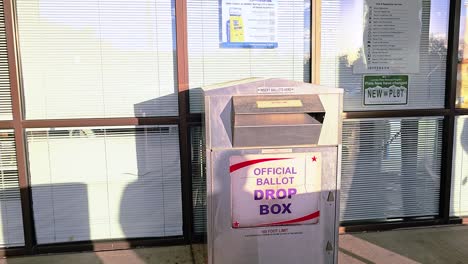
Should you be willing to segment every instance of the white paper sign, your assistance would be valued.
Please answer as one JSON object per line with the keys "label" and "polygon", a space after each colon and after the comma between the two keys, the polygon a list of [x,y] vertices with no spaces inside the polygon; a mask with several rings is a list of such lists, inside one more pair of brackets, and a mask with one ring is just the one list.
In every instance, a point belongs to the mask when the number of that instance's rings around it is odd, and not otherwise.
{"label": "white paper sign", "polygon": [[355,62],[353,68],[354,74],[371,73],[383,74],[396,73],[419,73],[420,59],[421,16],[422,6],[421,0],[364,0],[364,29],[363,44],[360,59]]}
{"label": "white paper sign", "polygon": [[320,214],[319,207],[321,184],[321,153],[300,153],[298,154],[254,155],[234,156],[230,157],[231,196],[232,200],[232,228],[309,224],[318,224]]}
{"label": "white paper sign", "polygon": [[296,88],[294,87],[258,87],[257,89],[257,93],[260,94],[275,94],[279,93],[284,94],[292,94],[296,92]]}
{"label": "white paper sign", "polygon": [[278,9],[278,0],[220,0],[220,36],[221,42],[220,46],[223,48],[274,48],[278,47],[277,37]]}

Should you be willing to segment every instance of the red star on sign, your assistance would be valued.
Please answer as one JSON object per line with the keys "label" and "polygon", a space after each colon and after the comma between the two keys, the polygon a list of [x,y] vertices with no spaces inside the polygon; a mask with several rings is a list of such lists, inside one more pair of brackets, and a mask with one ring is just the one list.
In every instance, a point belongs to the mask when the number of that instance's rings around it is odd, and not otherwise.
{"label": "red star on sign", "polygon": [[315,162],[317,161],[317,157],[315,155],[313,158],[312,156],[312,161]]}
{"label": "red star on sign", "polygon": [[239,226],[239,222],[235,221],[234,223],[233,221],[233,226],[234,228],[238,228]]}

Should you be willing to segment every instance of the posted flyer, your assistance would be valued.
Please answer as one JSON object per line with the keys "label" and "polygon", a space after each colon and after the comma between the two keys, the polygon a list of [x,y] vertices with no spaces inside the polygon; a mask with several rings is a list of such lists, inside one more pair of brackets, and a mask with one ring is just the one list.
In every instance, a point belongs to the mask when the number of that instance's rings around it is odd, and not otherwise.
{"label": "posted flyer", "polygon": [[422,28],[421,15],[422,5],[421,0],[364,0],[364,27],[363,44],[360,59],[354,65],[353,70],[354,74],[370,73],[377,74],[419,73],[421,26]]}
{"label": "posted flyer", "polygon": [[278,11],[278,0],[220,0],[220,48],[274,48],[278,47],[277,37]]}

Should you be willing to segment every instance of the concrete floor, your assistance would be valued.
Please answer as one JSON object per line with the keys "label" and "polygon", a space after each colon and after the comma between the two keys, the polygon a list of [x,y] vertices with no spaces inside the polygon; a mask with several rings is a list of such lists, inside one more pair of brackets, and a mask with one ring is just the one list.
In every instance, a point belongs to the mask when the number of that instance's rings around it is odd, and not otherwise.
{"label": "concrete floor", "polygon": [[412,263],[463,264],[468,263],[468,226],[453,226],[449,227],[443,227],[423,228],[393,231],[372,233],[365,233],[340,236],[340,252],[339,257],[340,263],[352,264],[357,263],[379,263],[392,264],[397,263],[401,264]]}
{"label": "concrete floor", "polygon": [[[372,263],[395,264],[431,263],[452,264],[459,264],[468,263],[468,226],[452,226],[448,227],[438,227],[413,229],[371,233],[348,234],[340,235],[339,264],[367,264]],[[129,263],[142,264],[154,263],[159,264],[204,264],[206,257],[206,245],[193,245],[189,246],[161,247],[157,248],[143,248],[131,250],[64,254],[9,258],[0,260],[0,264],[70,264],[74,263],[93,264],[125,264]]]}

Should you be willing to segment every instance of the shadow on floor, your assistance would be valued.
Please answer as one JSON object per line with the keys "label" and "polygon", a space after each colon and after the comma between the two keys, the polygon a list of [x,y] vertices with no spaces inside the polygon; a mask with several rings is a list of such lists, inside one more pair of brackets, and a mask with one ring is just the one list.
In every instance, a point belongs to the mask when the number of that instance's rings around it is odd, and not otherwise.
{"label": "shadow on floor", "polygon": [[[340,235],[339,264],[368,264],[372,263],[393,264],[414,264],[418,263],[439,264],[459,264],[468,263],[468,226],[452,226],[448,227],[418,228],[417,229],[382,232],[351,234]],[[11,258],[7,260],[0,260],[0,264],[37,264],[41,263],[56,264],[84,263],[88,264],[109,263],[115,264],[132,263],[138,264],[149,263],[164,264],[169,263],[176,264],[206,264],[206,244],[198,244],[190,246],[163,247],[89,253],[77,253],[53,255]]]}
{"label": "shadow on floor", "polygon": [[168,264],[183,264],[202,263],[193,260],[194,253],[192,254],[190,246],[174,246],[172,247],[144,248],[129,250],[106,251],[98,252],[74,253],[64,254],[42,255],[35,256],[15,257],[4,259],[0,259],[0,264],[85,264]]}

